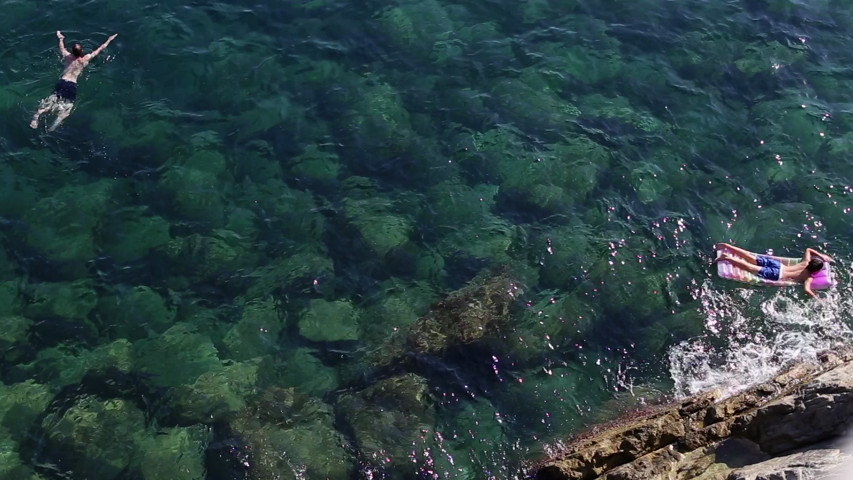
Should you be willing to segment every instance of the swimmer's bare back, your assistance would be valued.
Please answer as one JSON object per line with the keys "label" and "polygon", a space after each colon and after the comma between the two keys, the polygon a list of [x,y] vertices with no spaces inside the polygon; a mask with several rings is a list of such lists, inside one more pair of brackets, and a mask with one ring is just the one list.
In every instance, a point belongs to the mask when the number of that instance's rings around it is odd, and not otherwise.
{"label": "swimmer's bare back", "polygon": [[59,49],[63,59],[64,67],[58,84],[53,94],[42,100],[30,123],[31,128],[37,128],[40,115],[49,112],[57,112],[57,118],[49,129],[54,130],[70,115],[76,95],[76,86],[79,76],[92,59],[110,44],[118,35],[113,34],[100,46],[91,53],[84,54],[81,44],[75,44],[71,52],[66,48],[64,42],[64,35],[58,30],[55,34],[59,40]]}
{"label": "swimmer's bare back", "polygon": [[88,66],[89,62],[111,43],[113,39],[117,37],[117,34],[111,35],[105,43],[92,52],[81,57],[76,56],[75,53],[65,51],[63,39],[64,37],[58,30],[56,35],[60,36],[60,47],[64,56],[63,61],[66,63],[60,79],[76,83],[84,68]]}

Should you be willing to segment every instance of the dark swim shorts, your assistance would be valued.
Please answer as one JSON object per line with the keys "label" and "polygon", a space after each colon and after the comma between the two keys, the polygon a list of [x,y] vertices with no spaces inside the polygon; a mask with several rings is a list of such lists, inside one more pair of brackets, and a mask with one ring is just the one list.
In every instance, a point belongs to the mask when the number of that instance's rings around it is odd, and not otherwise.
{"label": "dark swim shorts", "polygon": [[759,277],[773,281],[779,280],[781,272],[781,264],[778,260],[762,255],[757,255],[756,262],[758,266],[762,267],[758,273]]}
{"label": "dark swim shorts", "polygon": [[55,87],[54,94],[62,99],[73,103],[76,99],[77,83],[69,81],[62,79],[60,79]]}

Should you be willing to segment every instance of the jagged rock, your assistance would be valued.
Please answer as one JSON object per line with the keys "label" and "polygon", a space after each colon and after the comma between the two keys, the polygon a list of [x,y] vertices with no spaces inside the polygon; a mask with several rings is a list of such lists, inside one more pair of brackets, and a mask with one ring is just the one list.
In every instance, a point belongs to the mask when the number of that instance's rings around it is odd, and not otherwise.
{"label": "jagged rock", "polygon": [[461,289],[452,292],[442,299],[434,303],[427,314],[421,317],[401,336],[397,335],[389,339],[374,359],[374,363],[381,366],[404,364],[408,362],[407,356],[411,354],[419,355],[440,355],[452,348],[475,343],[498,333],[508,324],[512,307],[515,300],[512,294],[513,282],[507,272],[500,271],[480,276]]}
{"label": "jagged rock", "polygon": [[252,478],[262,479],[293,478],[351,478],[353,466],[350,446],[334,427],[335,418],[331,407],[315,398],[303,394],[292,388],[285,389],[273,387],[250,401],[247,406],[230,421],[230,427],[250,445],[253,458],[251,464]]}
{"label": "jagged rock", "polygon": [[795,365],[773,379],[729,398],[720,399],[718,391],[701,394],[676,403],[654,407],[643,413],[635,412],[599,431],[595,430],[570,444],[566,449],[543,462],[534,475],[537,480],[590,480],[594,479],[621,480],[662,479],[673,480],[784,480],[826,478],[830,471],[848,457],[841,450],[818,444],[843,434],[853,417],[853,351],[826,353],[818,362]]}
{"label": "jagged rock", "polygon": [[820,473],[828,475],[839,465],[850,457],[838,449],[828,448],[826,449],[816,449],[775,458],[733,471],[725,480],[812,480]]}
{"label": "jagged rock", "polygon": [[407,459],[411,451],[411,447],[425,430],[436,421],[436,413],[429,392],[426,380],[413,374],[406,374],[382,380],[362,390],[342,395],[335,406],[336,417],[351,431],[358,448],[366,458],[389,458],[397,460]]}

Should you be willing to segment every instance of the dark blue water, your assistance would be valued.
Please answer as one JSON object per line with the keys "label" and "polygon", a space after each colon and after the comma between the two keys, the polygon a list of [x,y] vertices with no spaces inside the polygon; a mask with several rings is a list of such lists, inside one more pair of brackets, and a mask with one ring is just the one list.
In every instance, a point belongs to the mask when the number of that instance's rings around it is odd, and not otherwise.
{"label": "dark blue water", "polygon": [[[848,342],[851,186],[851,7],[841,2],[496,2],[291,2],[286,4],[89,2],[40,4],[0,0],[0,114],[0,478],[21,479],[519,478],[541,456],[586,427],[663,398],[711,388],[737,389],[817,351]],[[811,245],[835,256],[840,285],[813,303],[799,290],[751,289],[716,278],[707,263],[718,240],[795,257]],[[29,119],[61,73],[55,30],[91,51],[113,33],[120,35],[81,75],[74,112],[56,132],[28,128]]]}

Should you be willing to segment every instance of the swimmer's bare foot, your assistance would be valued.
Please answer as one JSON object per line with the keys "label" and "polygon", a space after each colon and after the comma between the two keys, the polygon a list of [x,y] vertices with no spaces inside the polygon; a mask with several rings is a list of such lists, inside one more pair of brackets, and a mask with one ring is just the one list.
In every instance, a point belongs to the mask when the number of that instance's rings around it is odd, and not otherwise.
{"label": "swimmer's bare foot", "polygon": [[734,257],[728,253],[725,253],[725,252],[720,255],[714,259],[712,260],[711,265],[715,264],[720,261],[725,260],[730,260]]}

